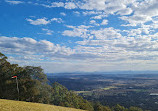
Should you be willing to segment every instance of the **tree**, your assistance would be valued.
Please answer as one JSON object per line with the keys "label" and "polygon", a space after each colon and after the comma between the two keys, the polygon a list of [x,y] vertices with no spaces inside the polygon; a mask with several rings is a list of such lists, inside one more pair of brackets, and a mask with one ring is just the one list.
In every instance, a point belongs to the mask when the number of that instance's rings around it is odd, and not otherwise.
{"label": "tree", "polygon": [[111,110],[108,106],[104,106],[102,105],[98,102],[94,103],[94,110],[97,111],[111,111]]}
{"label": "tree", "polygon": [[17,64],[11,64],[7,61],[7,57],[4,54],[0,53],[0,98],[11,99],[17,99],[18,97],[17,91],[16,88],[16,81],[13,79],[11,79],[12,76],[17,75],[24,69],[20,67],[19,68]]}
{"label": "tree", "polygon": [[129,111],[144,111],[140,108],[136,107],[131,107],[130,106]]}
{"label": "tree", "polygon": [[[27,66],[25,67],[20,67],[16,64],[11,64],[7,61],[7,57],[4,54],[0,53],[0,98],[17,100],[15,99],[20,98],[20,100],[26,101],[37,102],[45,103],[49,103],[50,100],[48,98],[52,97],[50,95],[51,91],[50,90],[51,85],[50,87],[47,83],[47,81],[48,81],[46,76],[44,73],[42,68],[40,67]],[[12,76],[16,76],[15,75],[18,77],[20,93],[19,97],[18,98],[18,93],[16,89],[16,80],[11,78]]]}
{"label": "tree", "polygon": [[91,103],[86,100],[85,100],[81,97],[70,91],[67,91],[69,90],[60,84],[56,82],[53,84],[52,85],[52,90],[53,88],[52,92],[52,96],[50,104],[51,102],[51,104],[60,105],[68,107],[72,107],[76,108],[81,109],[92,111],[93,111],[93,107],[92,107]]}
{"label": "tree", "polygon": [[23,72],[21,72],[19,81],[19,86],[21,91],[20,94],[20,99],[25,101],[36,102],[45,103],[49,103],[50,100],[49,100],[51,96],[50,95],[51,91],[51,87],[47,84],[47,80],[48,81],[45,74],[44,73],[42,68],[40,67],[27,66],[25,67],[24,68]]}
{"label": "tree", "polygon": [[128,111],[128,109],[118,104],[112,108],[112,111]]}

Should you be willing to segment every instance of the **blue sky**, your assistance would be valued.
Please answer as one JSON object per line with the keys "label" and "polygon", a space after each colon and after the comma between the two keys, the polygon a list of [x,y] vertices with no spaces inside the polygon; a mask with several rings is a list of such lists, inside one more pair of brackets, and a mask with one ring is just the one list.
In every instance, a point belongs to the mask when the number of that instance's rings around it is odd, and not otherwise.
{"label": "blue sky", "polygon": [[158,62],[158,21],[158,0],[83,0],[10,0],[0,0],[0,51],[8,56],[8,60],[12,63],[16,63],[22,66],[30,65],[37,66],[41,66],[45,72],[53,73],[54,72],[73,72],[80,71],[84,72],[105,71],[123,71],[130,70],[134,71],[157,70]]}

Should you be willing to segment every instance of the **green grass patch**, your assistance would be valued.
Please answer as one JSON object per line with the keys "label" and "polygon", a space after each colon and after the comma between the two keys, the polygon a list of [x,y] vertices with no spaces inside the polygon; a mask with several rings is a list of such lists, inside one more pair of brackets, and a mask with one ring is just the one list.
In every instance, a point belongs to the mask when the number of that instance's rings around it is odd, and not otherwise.
{"label": "green grass patch", "polygon": [[118,87],[114,87],[110,86],[112,87],[100,88],[104,90],[108,90],[113,89]]}

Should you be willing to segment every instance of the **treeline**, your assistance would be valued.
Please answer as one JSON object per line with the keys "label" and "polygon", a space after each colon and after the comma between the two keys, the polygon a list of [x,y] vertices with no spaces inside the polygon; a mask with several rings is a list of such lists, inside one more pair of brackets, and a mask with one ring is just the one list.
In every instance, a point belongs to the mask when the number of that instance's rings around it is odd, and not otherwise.
{"label": "treeline", "polygon": [[[3,99],[7,99],[24,101],[41,103],[48,104],[58,105],[60,106],[77,108],[78,109],[82,109],[90,111],[143,111],[142,109],[135,107],[131,107],[128,109],[122,106],[118,105],[115,106],[111,108],[107,106],[104,106],[98,103],[93,103],[89,102],[81,97],[70,91],[66,88],[58,83],[50,84],[48,80],[47,81],[47,77],[44,73],[42,68],[40,67],[27,66],[25,67],[20,67],[16,64],[12,64],[7,61],[7,57],[4,54],[0,53],[0,98]],[[17,76],[19,88],[19,93],[18,95],[16,79],[11,77],[16,76]]]}

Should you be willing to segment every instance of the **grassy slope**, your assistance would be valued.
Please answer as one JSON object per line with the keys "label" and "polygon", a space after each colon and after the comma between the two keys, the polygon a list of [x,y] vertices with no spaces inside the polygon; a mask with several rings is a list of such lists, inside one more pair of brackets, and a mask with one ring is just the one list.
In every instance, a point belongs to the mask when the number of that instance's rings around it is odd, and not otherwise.
{"label": "grassy slope", "polygon": [[0,99],[0,111],[84,111],[82,110],[77,109],[62,107],[58,106],[50,105],[35,103],[26,102],[16,101],[8,100]]}

